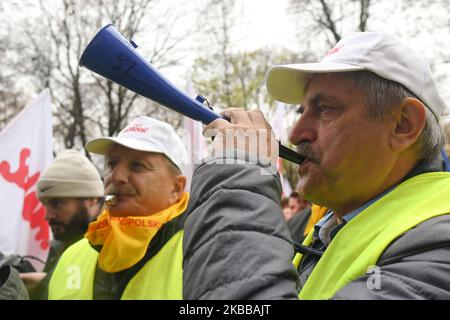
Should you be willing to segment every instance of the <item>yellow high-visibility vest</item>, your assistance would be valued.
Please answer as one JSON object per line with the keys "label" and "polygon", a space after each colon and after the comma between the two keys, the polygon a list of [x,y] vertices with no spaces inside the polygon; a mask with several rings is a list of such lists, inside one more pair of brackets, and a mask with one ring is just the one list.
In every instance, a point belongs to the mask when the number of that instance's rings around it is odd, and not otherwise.
{"label": "yellow high-visibility vest", "polygon": [[[181,230],[172,236],[165,244],[131,279],[126,286],[121,296],[123,300],[132,299],[141,300],[145,299],[150,300],[154,299],[167,300],[178,300],[182,299],[182,264],[183,260],[182,249],[182,245],[183,231]],[[87,239],[82,239],[67,249],[62,256],[56,267],[50,280],[48,298],[51,300],[59,299],[72,300],[93,300],[93,295],[94,279],[98,256],[98,252],[91,247]]]}
{"label": "yellow high-visibility vest", "polygon": [[[433,172],[419,175],[407,180],[400,184],[390,192],[364,210],[346,224],[336,235],[313,270],[299,294],[299,299],[328,299],[332,297],[342,288],[350,282],[366,274],[371,266],[375,266],[381,255],[394,240],[410,229],[431,218],[450,213],[450,172]],[[312,244],[312,231],[302,243],[308,247]],[[297,253],[293,261],[294,265],[298,268],[302,255]]]}

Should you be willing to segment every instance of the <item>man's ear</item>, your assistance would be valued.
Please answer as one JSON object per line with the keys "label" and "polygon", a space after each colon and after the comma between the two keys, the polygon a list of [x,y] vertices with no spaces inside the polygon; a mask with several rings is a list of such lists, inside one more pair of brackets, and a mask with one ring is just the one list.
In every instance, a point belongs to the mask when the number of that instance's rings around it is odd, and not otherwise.
{"label": "man's ear", "polygon": [[405,98],[397,108],[395,108],[393,115],[395,123],[393,131],[390,140],[392,150],[403,151],[407,149],[417,141],[424,128],[426,120],[426,116],[425,105],[417,99],[413,98]]}
{"label": "man's ear", "polygon": [[173,199],[172,203],[174,203],[178,201],[181,197],[184,191],[185,191],[186,183],[187,180],[185,176],[181,175],[178,175],[173,177],[173,187],[172,191]]}

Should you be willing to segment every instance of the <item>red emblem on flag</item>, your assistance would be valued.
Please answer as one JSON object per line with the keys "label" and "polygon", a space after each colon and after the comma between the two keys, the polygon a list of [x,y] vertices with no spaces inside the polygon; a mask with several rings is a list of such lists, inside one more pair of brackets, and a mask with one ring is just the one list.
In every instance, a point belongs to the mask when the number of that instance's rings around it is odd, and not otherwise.
{"label": "red emblem on flag", "polygon": [[25,196],[24,199],[22,211],[22,216],[25,221],[29,221],[31,229],[39,228],[34,240],[39,241],[40,247],[45,251],[49,245],[49,229],[47,221],[45,219],[45,207],[41,206],[34,190],[28,193],[28,191],[35,186],[40,176],[40,172],[37,172],[32,175],[29,174],[29,168],[26,162],[31,153],[31,150],[27,148],[23,148],[20,153],[20,160],[19,167],[16,172],[11,172],[10,165],[7,161],[2,161],[0,164],[0,174],[7,181],[15,184],[24,191]]}

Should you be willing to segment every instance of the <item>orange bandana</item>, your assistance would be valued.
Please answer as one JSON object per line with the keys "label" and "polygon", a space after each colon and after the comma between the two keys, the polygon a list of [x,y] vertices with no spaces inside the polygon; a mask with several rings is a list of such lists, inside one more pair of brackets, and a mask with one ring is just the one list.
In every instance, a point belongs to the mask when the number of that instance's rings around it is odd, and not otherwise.
{"label": "orange bandana", "polygon": [[110,217],[108,209],[104,209],[95,222],[90,222],[88,230],[85,236],[93,246],[99,245],[103,246],[99,254],[98,263],[100,268],[104,271],[112,273],[124,270],[131,267],[141,260],[144,256],[151,240],[162,226],[167,222],[178,216],[185,211],[188,202],[189,194],[185,192],[179,201],[166,209],[150,216]]}

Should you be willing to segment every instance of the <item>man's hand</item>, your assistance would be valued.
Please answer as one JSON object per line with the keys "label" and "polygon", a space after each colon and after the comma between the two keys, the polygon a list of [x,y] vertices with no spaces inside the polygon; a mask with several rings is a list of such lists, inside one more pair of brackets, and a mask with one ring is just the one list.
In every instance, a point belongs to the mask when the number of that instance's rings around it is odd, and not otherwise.
{"label": "man's hand", "polygon": [[[232,108],[224,111],[222,115],[225,119],[229,119],[229,122],[223,119],[217,119],[209,124],[203,132],[206,137],[215,137],[213,144],[213,156],[221,158],[229,158],[231,152],[240,151],[249,156],[250,161],[256,161],[264,166],[276,166],[278,155],[278,142],[274,135],[271,127],[260,110],[254,110],[248,111],[238,108]],[[231,154],[232,158],[235,156]]]}
{"label": "man's hand", "polygon": [[29,294],[30,294],[36,289],[38,285],[44,278],[47,274],[44,272],[31,272],[29,273],[20,273],[20,277],[21,279],[24,283],[26,287]]}

